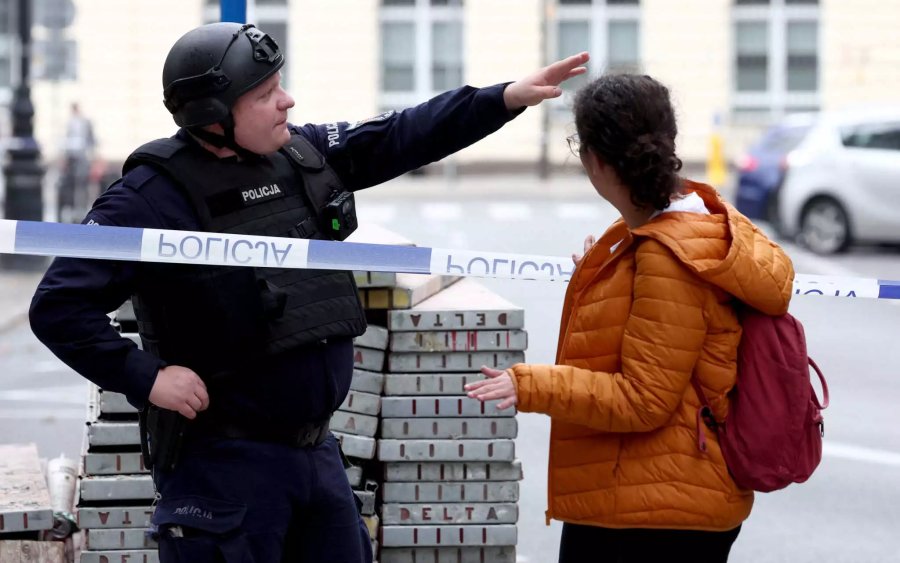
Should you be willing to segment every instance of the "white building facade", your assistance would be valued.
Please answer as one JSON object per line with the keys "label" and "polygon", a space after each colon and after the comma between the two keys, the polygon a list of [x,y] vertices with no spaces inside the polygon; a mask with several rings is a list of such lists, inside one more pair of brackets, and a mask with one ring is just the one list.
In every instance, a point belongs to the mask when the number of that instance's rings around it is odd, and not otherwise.
{"label": "white building facade", "polygon": [[[735,159],[762,128],[787,113],[875,103],[897,103],[900,93],[900,0],[254,0],[250,0],[248,19],[274,36],[287,53],[285,83],[297,102],[290,119],[296,123],[362,119],[388,108],[401,108],[465,83],[480,86],[518,78],[559,57],[587,49],[592,55],[589,72],[634,71],[650,74],[670,86],[679,117],[679,151],[685,162],[704,162],[712,132],[722,133],[727,156]],[[94,123],[99,153],[112,162],[122,160],[133,148],[150,139],[170,135],[175,127],[162,103],[161,70],[168,49],[181,34],[201,23],[218,20],[218,0],[75,0],[75,19],[61,34],[70,43],[68,71],[53,81],[36,76],[32,86],[37,137],[48,159],[57,153],[70,103],[77,102]],[[567,88],[563,98],[528,111],[498,133],[460,153],[454,160],[461,167],[533,170],[542,155],[542,141],[551,165],[575,165],[563,138],[574,130],[568,104],[581,78]],[[15,27],[15,0],[0,0],[0,104],[7,108],[18,69]],[[40,60],[41,44],[54,39],[53,31],[36,24],[33,35]]]}

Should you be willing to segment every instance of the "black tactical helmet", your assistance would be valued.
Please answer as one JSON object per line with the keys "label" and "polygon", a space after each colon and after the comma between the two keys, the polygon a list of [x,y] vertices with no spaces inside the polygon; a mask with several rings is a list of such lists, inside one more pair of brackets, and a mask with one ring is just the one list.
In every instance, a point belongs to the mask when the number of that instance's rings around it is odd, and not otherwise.
{"label": "black tactical helmet", "polygon": [[164,103],[178,125],[187,128],[195,128],[221,122],[228,130],[232,125],[231,107],[239,97],[268,78],[283,66],[284,57],[274,40],[251,24],[222,22],[200,26],[183,35],[170,49],[163,68]]}

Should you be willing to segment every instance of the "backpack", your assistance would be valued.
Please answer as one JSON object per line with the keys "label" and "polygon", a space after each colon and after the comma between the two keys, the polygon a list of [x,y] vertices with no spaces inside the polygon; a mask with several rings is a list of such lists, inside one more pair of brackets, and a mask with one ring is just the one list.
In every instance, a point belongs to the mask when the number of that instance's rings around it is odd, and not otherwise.
{"label": "backpack", "polygon": [[[743,306],[738,312],[743,331],[738,352],[737,384],[729,394],[730,408],[727,420],[720,422],[716,421],[698,381],[693,376],[691,382],[702,404],[697,416],[700,450],[706,452],[706,441],[700,420],[717,433],[720,447],[730,473],[739,487],[762,492],[770,492],[808,479],[821,461],[824,424],[821,411],[828,407],[829,400],[828,387],[821,371],[812,359],[808,357],[804,330],[799,321],[789,314],[771,316]],[[809,366],[813,368],[822,383],[824,401],[820,403],[810,380]]]}

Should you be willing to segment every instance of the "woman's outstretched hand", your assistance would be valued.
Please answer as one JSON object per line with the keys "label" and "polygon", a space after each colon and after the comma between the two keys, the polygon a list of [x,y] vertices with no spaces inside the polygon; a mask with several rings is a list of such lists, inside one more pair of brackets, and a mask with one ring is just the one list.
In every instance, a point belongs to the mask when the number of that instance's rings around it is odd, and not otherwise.
{"label": "woman's outstretched hand", "polygon": [[498,370],[482,366],[481,371],[486,377],[486,379],[468,384],[465,387],[468,396],[479,400],[483,402],[490,400],[501,400],[497,408],[502,410],[517,405],[517,393],[515,384],[509,370]]}

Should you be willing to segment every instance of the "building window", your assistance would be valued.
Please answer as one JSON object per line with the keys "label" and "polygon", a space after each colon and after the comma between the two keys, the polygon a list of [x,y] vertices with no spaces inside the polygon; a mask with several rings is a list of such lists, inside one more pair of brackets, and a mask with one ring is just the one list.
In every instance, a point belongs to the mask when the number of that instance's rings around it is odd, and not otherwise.
{"label": "building window", "polygon": [[817,110],[819,106],[819,11],[818,0],[734,0],[734,35],[733,108],[735,115],[766,120],[780,117],[789,112]]}
{"label": "building window", "polygon": [[380,66],[380,105],[386,109],[407,107],[425,100],[441,92],[463,85],[463,21],[462,0],[382,0],[380,14],[381,47]]}
{"label": "building window", "polygon": [[[289,13],[288,0],[255,0],[255,3],[249,5],[247,14],[248,22],[253,23],[260,29],[272,37],[278,45],[281,52],[285,54],[286,60],[281,69],[282,85],[285,89],[290,89],[290,75],[289,71],[290,51],[288,21]],[[221,17],[220,10],[221,0],[206,0],[206,5],[204,13],[204,23],[211,23],[220,21]]]}
{"label": "building window", "polygon": [[[584,51],[590,52],[592,58],[589,64],[589,75],[596,75],[608,72],[635,72],[640,70],[640,0],[558,0],[556,19],[556,51],[554,60]],[[586,74],[562,83],[565,90],[574,91],[589,80]]]}

